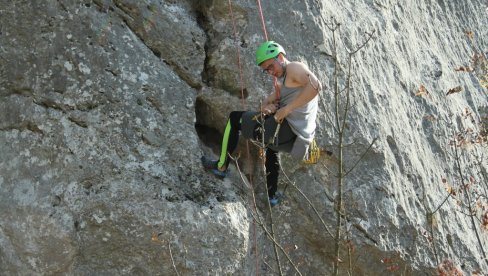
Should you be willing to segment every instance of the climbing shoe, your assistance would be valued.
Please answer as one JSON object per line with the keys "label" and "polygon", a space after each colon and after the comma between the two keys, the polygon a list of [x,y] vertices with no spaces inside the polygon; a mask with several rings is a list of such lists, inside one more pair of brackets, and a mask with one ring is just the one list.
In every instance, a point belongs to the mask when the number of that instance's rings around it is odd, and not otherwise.
{"label": "climbing shoe", "polygon": [[205,168],[209,170],[216,176],[222,179],[226,177],[227,173],[227,169],[223,171],[219,170],[218,167],[218,160],[213,160],[208,158],[204,156],[201,157],[202,164],[204,167]]}
{"label": "climbing shoe", "polygon": [[269,200],[271,207],[273,207],[279,204],[281,201],[283,194],[280,192],[275,192],[277,193],[273,196],[269,198]]}
{"label": "climbing shoe", "polygon": [[217,169],[212,169],[211,171],[216,177],[217,175],[217,177],[222,179],[226,177],[227,173],[226,169],[225,171],[221,171]]}
{"label": "climbing shoe", "polygon": [[202,156],[201,159],[202,165],[207,169],[217,169],[218,164],[218,160],[213,160],[208,158],[204,156]]}
{"label": "climbing shoe", "polygon": [[271,207],[273,207],[279,204],[279,199],[275,197],[270,198],[269,200]]}

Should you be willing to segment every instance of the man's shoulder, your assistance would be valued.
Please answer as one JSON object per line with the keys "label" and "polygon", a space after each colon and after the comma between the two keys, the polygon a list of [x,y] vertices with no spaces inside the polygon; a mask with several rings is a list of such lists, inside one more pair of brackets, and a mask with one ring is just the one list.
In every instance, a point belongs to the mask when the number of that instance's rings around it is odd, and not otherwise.
{"label": "man's shoulder", "polygon": [[290,62],[287,66],[287,71],[290,73],[300,73],[304,71],[308,71],[309,70],[307,65],[305,63],[298,61],[292,61],[294,62]]}
{"label": "man's shoulder", "polygon": [[290,66],[296,68],[308,68],[308,66],[304,63],[300,61],[292,61],[290,62],[289,62],[288,66]]}

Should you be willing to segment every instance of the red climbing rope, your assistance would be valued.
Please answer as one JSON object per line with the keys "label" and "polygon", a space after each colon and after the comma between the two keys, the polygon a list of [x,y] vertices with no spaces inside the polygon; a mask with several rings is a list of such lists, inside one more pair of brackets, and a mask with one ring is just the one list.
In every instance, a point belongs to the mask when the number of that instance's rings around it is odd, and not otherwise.
{"label": "red climbing rope", "polygon": [[[263,33],[263,35],[266,41],[268,41],[268,35],[267,33],[265,21],[262,9],[260,0],[257,0],[257,3],[260,17]],[[280,90],[278,84],[277,78],[275,76],[274,79],[274,85],[276,98],[279,100],[280,98]]]}
{"label": "red climbing rope", "polygon": [[[247,110],[247,106],[244,93],[244,90],[246,86],[243,76],[243,72],[241,64],[239,40],[237,34],[237,30],[234,15],[233,13],[231,0],[228,0],[229,8],[230,13],[232,22],[234,39],[235,41],[237,60],[237,64],[239,71],[241,94],[241,102],[243,110]],[[253,232],[254,246],[256,261],[256,275],[259,275],[259,260],[257,242],[256,223],[253,219]],[[258,8],[263,31],[263,35],[266,41],[269,41],[264,17],[262,9],[260,0],[257,0],[257,4]],[[274,81],[275,93],[278,100],[280,96],[280,92],[277,81],[277,79],[275,76]],[[248,168],[250,168],[250,156],[249,141],[246,142]],[[254,192],[254,187],[252,173],[250,177],[251,192]],[[251,205],[255,208],[255,204]],[[257,212],[256,210],[253,211]]]}
{"label": "red climbing rope", "polygon": [[[230,13],[233,27],[233,33],[235,41],[237,60],[237,64],[239,71],[241,95],[241,102],[244,112],[247,108],[244,92],[244,88],[246,85],[243,76],[243,72],[240,60],[240,53],[239,40],[237,34],[237,30],[233,13],[231,0],[228,0]],[[253,219],[253,235],[254,249],[256,264],[256,275],[259,275],[259,259],[257,243],[256,223]],[[250,163],[251,163],[249,143],[250,142],[246,141],[246,147],[247,159],[246,157],[248,168],[250,168]],[[250,192],[254,192],[254,187],[252,173],[250,179],[250,183],[252,191]],[[256,206],[252,203],[253,209]],[[254,212],[257,213],[255,209]]]}
{"label": "red climbing rope", "polygon": [[237,30],[235,21],[232,8],[231,0],[228,0],[229,5],[229,9],[231,17],[235,42],[237,58],[237,63],[239,71],[241,95],[241,102],[243,110],[247,110],[244,92],[245,83],[243,77],[243,72],[240,60],[240,52],[239,41],[237,35]]}
{"label": "red climbing rope", "polygon": [[257,0],[257,3],[259,11],[262,27],[264,37],[267,42],[269,40],[268,37],[267,33],[266,28],[265,22],[263,14],[260,0]]}

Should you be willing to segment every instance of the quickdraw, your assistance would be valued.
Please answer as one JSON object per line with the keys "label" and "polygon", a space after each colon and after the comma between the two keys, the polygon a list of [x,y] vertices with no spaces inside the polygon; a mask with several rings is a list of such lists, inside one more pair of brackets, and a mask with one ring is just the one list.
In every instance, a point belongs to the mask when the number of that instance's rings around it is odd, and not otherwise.
{"label": "quickdraw", "polygon": [[318,161],[320,157],[321,153],[321,151],[316,142],[314,138],[308,148],[307,158],[302,161],[306,164],[316,164]]}

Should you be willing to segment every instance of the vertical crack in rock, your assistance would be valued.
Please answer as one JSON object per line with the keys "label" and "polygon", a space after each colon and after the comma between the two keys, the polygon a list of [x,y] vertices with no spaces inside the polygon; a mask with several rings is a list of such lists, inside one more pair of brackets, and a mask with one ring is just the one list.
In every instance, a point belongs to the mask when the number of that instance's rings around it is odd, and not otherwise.
{"label": "vertical crack in rock", "polygon": [[196,116],[195,129],[199,138],[207,147],[211,148],[214,153],[218,154],[220,149],[222,133],[218,130],[212,127],[205,123],[205,119],[211,111],[207,103],[200,98],[197,98],[195,105],[195,114]]}
{"label": "vertical crack in rock", "polygon": [[205,37],[204,54],[205,52],[204,67],[201,75],[202,81],[204,84],[208,85],[209,81],[209,70],[208,66],[209,58],[208,54],[210,46],[211,41],[211,37],[208,32],[209,32],[210,28],[209,27],[209,23],[202,10],[201,9],[201,4],[200,4],[196,6],[197,19],[197,23],[200,28],[204,31]]}
{"label": "vertical crack in rock", "polygon": [[[211,148],[214,152],[218,152],[220,144],[220,132],[214,128],[210,127],[204,123],[205,119],[208,115],[210,109],[206,103],[198,97],[197,97],[195,105],[195,114],[196,120],[195,125],[195,129],[200,140],[207,146]],[[203,30],[206,38],[204,47],[205,57],[204,62],[204,66],[203,70],[201,74],[202,82],[207,85],[209,84],[209,73],[211,74],[209,66],[209,57],[208,53],[211,46],[211,37],[208,32],[210,31],[209,23],[202,10],[202,4],[198,4],[196,8],[197,14],[197,23],[199,27]]]}
{"label": "vertical crack in rock", "polygon": [[[202,81],[209,89],[203,89],[197,98],[195,106],[196,122],[195,127],[200,138],[206,145],[215,150],[216,146],[220,145],[221,136],[219,122],[225,122],[228,110],[224,108],[239,102],[236,100],[242,98],[247,98],[249,94],[247,89],[240,86],[238,68],[235,63],[236,51],[230,18],[227,5],[215,7],[217,3],[199,2],[195,7],[197,23],[200,29],[202,29],[206,38],[204,48],[205,55],[204,66],[201,76]],[[242,8],[237,5],[234,12],[242,15],[238,18],[245,18],[245,13]],[[245,48],[247,45],[245,41],[241,41],[241,46]],[[229,62],[220,62],[224,60]]]}

